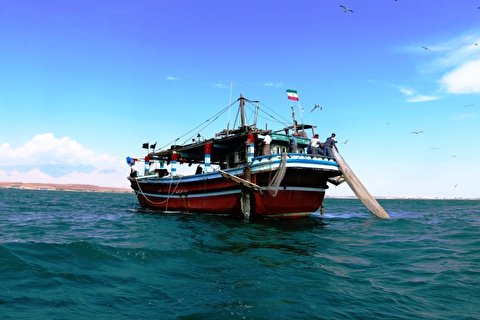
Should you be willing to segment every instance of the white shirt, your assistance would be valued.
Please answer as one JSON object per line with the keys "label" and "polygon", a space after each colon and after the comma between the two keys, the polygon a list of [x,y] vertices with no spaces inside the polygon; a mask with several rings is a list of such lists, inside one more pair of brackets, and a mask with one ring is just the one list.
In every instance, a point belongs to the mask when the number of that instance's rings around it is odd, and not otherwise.
{"label": "white shirt", "polygon": [[270,144],[272,140],[271,136],[267,134],[264,138],[264,143],[266,144]]}

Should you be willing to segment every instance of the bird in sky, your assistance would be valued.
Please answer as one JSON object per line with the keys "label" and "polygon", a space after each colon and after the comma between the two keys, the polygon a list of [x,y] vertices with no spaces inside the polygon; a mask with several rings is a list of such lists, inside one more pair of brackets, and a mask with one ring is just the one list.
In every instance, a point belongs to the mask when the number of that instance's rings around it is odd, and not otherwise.
{"label": "bird in sky", "polygon": [[411,131],[410,134],[417,134],[417,135],[425,132],[423,131]]}
{"label": "bird in sky", "polygon": [[317,109],[322,110],[322,107],[320,105],[316,104],[315,104],[311,111],[312,112]]}
{"label": "bird in sky", "polygon": [[353,13],[353,10],[349,8],[348,8],[345,6],[344,5],[340,5],[340,7],[344,9],[344,13],[350,12]]}
{"label": "bird in sky", "polygon": [[458,185],[459,184],[455,184],[454,188],[456,188]]}
{"label": "bird in sky", "polygon": [[348,139],[344,141],[343,144],[348,144],[346,143],[350,140]]}
{"label": "bird in sky", "polygon": [[430,147],[431,150],[439,150],[439,147]]}
{"label": "bird in sky", "polygon": [[423,49],[427,51],[430,50],[432,50],[428,47],[424,46],[422,46]]}

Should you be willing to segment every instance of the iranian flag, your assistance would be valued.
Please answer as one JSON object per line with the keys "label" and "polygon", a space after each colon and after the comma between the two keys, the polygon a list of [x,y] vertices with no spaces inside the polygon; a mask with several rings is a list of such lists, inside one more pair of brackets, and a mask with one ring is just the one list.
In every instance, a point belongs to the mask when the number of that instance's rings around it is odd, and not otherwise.
{"label": "iranian flag", "polygon": [[298,94],[296,90],[287,89],[287,91],[286,89],[288,99],[292,100],[299,101]]}

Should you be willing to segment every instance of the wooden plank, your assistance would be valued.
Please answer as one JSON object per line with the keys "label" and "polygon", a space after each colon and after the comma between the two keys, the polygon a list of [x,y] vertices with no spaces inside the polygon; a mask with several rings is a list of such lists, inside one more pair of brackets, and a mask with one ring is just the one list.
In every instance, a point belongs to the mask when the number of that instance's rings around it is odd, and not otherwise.
{"label": "wooden plank", "polygon": [[235,182],[236,183],[243,185],[243,186],[261,193],[262,195],[263,193],[261,187],[251,182],[233,175],[226,172],[222,170],[219,170],[219,173],[225,178]]}

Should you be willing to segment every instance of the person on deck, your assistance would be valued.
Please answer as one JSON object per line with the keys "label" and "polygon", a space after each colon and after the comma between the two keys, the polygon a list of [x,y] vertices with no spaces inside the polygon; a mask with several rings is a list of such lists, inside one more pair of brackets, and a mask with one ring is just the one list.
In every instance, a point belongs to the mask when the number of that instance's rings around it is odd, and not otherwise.
{"label": "person on deck", "polygon": [[333,157],[332,148],[335,148],[336,151],[338,151],[338,149],[336,146],[337,141],[334,139],[336,135],[333,132],[329,138],[328,137],[324,144],[324,151],[325,155],[329,157]]}
{"label": "person on deck", "polygon": [[134,178],[138,176],[138,171],[136,167],[135,166],[135,160],[133,160],[129,163],[130,165],[130,170],[131,168],[130,176]]}
{"label": "person on deck", "polygon": [[307,149],[307,153],[315,155],[319,154],[322,155],[324,154],[322,149],[322,145],[319,139],[319,135],[317,134],[315,134],[313,139],[312,139],[308,148]]}
{"label": "person on deck", "polygon": [[270,135],[268,134],[264,137],[263,144],[263,155],[270,155],[271,153],[271,143],[272,139]]}
{"label": "person on deck", "polygon": [[151,161],[150,161],[149,164],[149,174],[152,175],[156,174],[156,168],[157,170],[156,163],[157,162]]}

